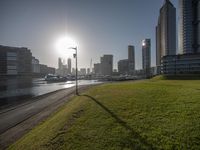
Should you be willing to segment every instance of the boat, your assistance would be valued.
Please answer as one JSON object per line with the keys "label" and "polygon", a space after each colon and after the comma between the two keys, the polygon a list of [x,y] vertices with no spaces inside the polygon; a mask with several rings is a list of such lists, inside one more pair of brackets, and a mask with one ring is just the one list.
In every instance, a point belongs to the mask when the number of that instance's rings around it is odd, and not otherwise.
{"label": "boat", "polygon": [[67,78],[56,75],[50,74],[49,74],[45,76],[45,81],[50,82],[66,82],[67,80]]}

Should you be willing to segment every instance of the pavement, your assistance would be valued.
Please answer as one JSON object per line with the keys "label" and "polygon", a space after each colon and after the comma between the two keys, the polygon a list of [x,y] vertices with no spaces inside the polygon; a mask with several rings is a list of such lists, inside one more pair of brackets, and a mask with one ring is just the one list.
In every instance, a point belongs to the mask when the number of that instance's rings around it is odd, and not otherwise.
{"label": "pavement", "polygon": [[[34,99],[34,100],[12,107],[8,109],[2,110],[0,112],[0,149],[5,149],[11,144],[21,137],[35,126],[42,121],[44,121],[48,116],[54,112],[61,106],[68,101],[69,101],[70,97],[74,96],[75,91],[75,87],[70,88],[61,90],[51,93],[45,95]],[[93,85],[89,85],[85,86],[81,86],[79,91],[82,91],[92,86]]]}

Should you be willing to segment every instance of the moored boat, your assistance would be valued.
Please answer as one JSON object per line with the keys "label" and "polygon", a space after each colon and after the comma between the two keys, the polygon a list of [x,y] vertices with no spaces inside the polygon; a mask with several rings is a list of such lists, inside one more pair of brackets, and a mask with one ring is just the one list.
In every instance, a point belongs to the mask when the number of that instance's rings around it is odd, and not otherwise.
{"label": "moored boat", "polygon": [[45,76],[45,81],[50,82],[66,82],[67,80],[67,78],[56,75],[50,74],[49,74]]}

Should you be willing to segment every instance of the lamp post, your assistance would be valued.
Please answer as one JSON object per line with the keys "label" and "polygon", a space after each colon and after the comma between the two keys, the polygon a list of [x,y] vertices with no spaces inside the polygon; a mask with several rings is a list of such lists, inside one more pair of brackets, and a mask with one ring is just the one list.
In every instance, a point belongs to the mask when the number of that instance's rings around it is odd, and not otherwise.
{"label": "lamp post", "polygon": [[77,79],[78,73],[77,60],[77,47],[71,47],[68,49],[74,49],[75,50],[75,54],[74,57],[76,57],[76,72],[75,76],[76,80],[76,95],[80,95],[78,93],[78,77]]}

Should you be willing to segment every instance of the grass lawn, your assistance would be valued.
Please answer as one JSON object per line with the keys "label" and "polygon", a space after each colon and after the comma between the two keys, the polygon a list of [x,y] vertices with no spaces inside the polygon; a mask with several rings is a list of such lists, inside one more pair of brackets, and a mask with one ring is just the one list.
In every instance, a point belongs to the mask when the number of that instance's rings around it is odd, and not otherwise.
{"label": "grass lawn", "polygon": [[106,84],[95,87],[82,94],[81,96],[75,97],[68,103],[44,122],[39,125],[32,130],[15,143],[8,148],[11,149],[75,149],[81,149],[79,150],[89,149],[93,150],[97,149],[101,150],[142,149],[200,149],[200,80],[163,80],[154,78],[150,80],[135,82],[122,82],[110,84]]}

